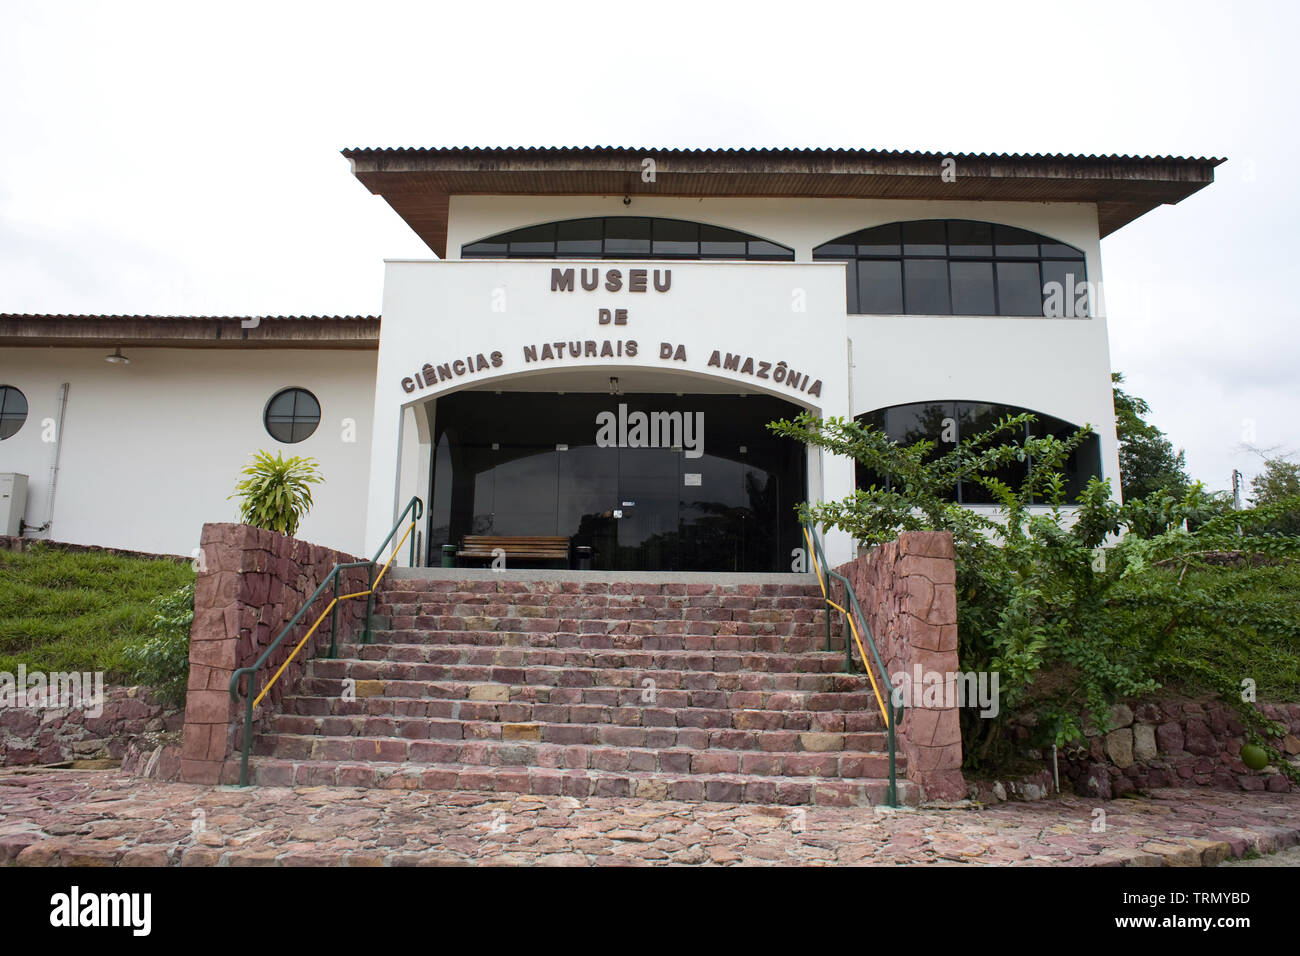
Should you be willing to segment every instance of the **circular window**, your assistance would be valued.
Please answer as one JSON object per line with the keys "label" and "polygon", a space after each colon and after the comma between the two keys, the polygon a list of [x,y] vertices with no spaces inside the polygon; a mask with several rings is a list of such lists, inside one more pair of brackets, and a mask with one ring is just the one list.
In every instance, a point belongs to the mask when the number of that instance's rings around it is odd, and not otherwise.
{"label": "circular window", "polygon": [[0,387],[0,440],[9,438],[20,430],[28,415],[28,403],[23,393],[16,387],[5,385]]}
{"label": "circular window", "polygon": [[294,443],[303,441],[315,431],[320,421],[321,411],[319,402],[311,392],[300,388],[289,388],[276,393],[267,404],[264,414],[264,423],[269,434],[279,442]]}

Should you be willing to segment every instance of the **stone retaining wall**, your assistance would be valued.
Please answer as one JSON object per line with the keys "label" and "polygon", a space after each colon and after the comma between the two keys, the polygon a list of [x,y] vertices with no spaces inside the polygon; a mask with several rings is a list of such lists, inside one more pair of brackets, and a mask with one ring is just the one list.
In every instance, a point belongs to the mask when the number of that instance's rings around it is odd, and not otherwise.
{"label": "stone retaining wall", "polygon": [[[836,570],[851,582],[891,680],[898,674],[913,674],[918,665],[923,673],[954,674],[959,671],[953,539],[949,532],[904,532],[894,541],[880,546]],[[906,699],[904,717],[899,726],[899,751],[907,757],[906,777],[922,786],[927,799],[955,800],[967,797],[967,788],[961,772],[962,746],[957,706],[916,706]]]}
{"label": "stone retaining wall", "polygon": [[[1106,799],[1150,788],[1200,786],[1229,790],[1286,792],[1299,789],[1272,765],[1259,772],[1248,769],[1239,758],[1245,731],[1234,708],[1220,699],[1167,695],[1154,700],[1130,701],[1114,706],[1110,731],[1103,735],[1093,729],[1083,747],[1063,750],[1058,756],[1063,790],[1070,782],[1078,794]],[[1300,766],[1300,704],[1264,704],[1257,705],[1264,715],[1286,727],[1287,735],[1271,742]],[[1022,727],[1014,732],[1024,740],[1030,729]],[[1050,763],[1050,748],[1045,755]]]}
{"label": "stone retaining wall", "polygon": [[[200,547],[202,569],[197,576],[190,648],[190,672],[179,777],[186,782],[215,784],[219,781],[222,763],[241,746],[243,705],[232,700],[228,690],[233,672],[256,661],[336,564],[360,560],[350,555],[244,524],[204,524]],[[276,708],[282,695],[293,687],[307,659],[328,648],[330,629],[326,618],[311,642],[294,660],[255,714],[255,724]],[[275,652],[256,681],[259,690],[291,652],[332,598],[331,589],[313,606]],[[367,604],[363,598],[343,602],[339,609],[339,641],[361,626]],[[348,571],[340,579],[339,594],[367,589],[365,568]]]}
{"label": "stone retaining wall", "polygon": [[89,716],[84,708],[50,707],[24,707],[0,708],[0,765],[14,766],[59,763],[71,760],[107,758],[121,760],[133,739],[142,735],[180,729],[183,714],[178,710],[168,711],[151,696],[147,688],[105,687],[102,713],[97,716]]}

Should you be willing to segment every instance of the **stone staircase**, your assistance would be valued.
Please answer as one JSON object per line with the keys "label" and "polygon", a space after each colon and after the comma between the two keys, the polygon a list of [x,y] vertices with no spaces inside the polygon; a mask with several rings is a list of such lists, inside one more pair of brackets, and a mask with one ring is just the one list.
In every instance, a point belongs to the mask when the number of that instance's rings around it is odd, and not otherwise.
{"label": "stone staircase", "polygon": [[[372,644],[340,644],[338,659],[313,659],[300,683],[254,741],[249,782],[266,785],[329,785],[804,805],[870,806],[884,802],[888,783],[887,736],[866,676],[845,674],[842,637],[826,653],[823,603],[816,584],[657,583],[589,580],[440,579],[432,577],[398,577],[383,588],[376,603]],[[919,797],[898,755],[899,800],[914,804]]]}

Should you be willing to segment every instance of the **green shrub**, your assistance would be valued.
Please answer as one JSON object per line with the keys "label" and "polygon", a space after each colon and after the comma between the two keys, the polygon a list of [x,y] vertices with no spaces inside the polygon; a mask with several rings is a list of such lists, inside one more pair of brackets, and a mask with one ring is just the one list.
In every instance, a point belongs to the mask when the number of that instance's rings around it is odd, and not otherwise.
{"label": "green shrub", "polygon": [[264,451],[259,451],[241,473],[247,477],[238,483],[234,492],[229,498],[240,498],[240,519],[244,523],[291,536],[295,535],[301,520],[313,505],[310,485],[323,481],[318,472],[318,462],[314,459],[295,456],[285,460],[278,451],[274,457]]}
{"label": "green shrub", "polygon": [[[1056,744],[1079,740],[1089,714],[1103,731],[1114,699],[1149,694],[1168,678],[1220,693],[1237,707],[1256,744],[1279,729],[1242,697],[1242,679],[1261,680],[1265,657],[1214,659],[1204,647],[1230,648],[1236,634],[1249,634],[1254,644],[1284,649],[1293,673],[1300,648],[1296,595],[1249,588],[1260,561],[1296,569],[1300,538],[1264,533],[1297,500],[1287,499],[1262,508],[1236,511],[1195,483],[1178,499],[1162,492],[1121,505],[1112,500],[1109,482],[1092,479],[1067,512],[1061,466],[1090,430],[1085,428],[1063,441],[1052,437],[1011,440],[1034,415],[1016,415],[934,457],[933,440],[902,447],[872,427],[842,419],[819,419],[806,413],[791,421],[771,423],[773,431],[857,460],[876,473],[892,476],[891,489],[864,488],[845,500],[801,507],[801,518],[845,531],[868,545],[892,540],[905,530],[951,531],[955,546],[960,664],[963,670],[999,672],[1002,708],[995,719],[981,719],[973,708],[962,710],[963,745],[968,768],[1011,756],[1001,737],[1009,717],[1032,712]],[[998,514],[977,513],[952,501],[958,480],[987,488],[998,506]],[[1034,463],[1020,487],[1013,488],[994,476],[1000,466],[1027,459]],[[1300,775],[1272,752],[1280,770]]]}
{"label": "green shrub", "polygon": [[174,707],[184,706],[189,674],[189,646],[190,630],[194,615],[194,586],[191,582],[166,595],[154,599],[151,603],[154,612],[151,624],[153,635],[128,646],[123,653],[123,659],[132,680],[152,687],[164,704]]}

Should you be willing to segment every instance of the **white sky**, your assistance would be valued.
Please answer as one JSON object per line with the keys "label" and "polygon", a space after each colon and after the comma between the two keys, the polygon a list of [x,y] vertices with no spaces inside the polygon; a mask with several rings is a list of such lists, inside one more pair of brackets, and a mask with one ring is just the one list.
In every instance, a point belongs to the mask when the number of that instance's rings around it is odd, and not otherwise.
{"label": "white sky", "polygon": [[1152,420],[1187,450],[1190,473],[1225,489],[1233,466],[1254,475],[1260,460],[1240,448],[1245,420],[1254,422],[1255,445],[1300,451],[1297,312],[1297,108],[1300,5],[1239,3],[844,3],[483,3],[46,3],[0,0],[0,311],[193,314],[377,313],[384,257],[428,257],[429,251],[391,210],[350,175],[341,147],[464,145],[830,146],[973,151],[1162,154],[1229,157],[1213,184],[1178,206],[1160,208],[1102,242],[1113,365],[1154,408]]}

